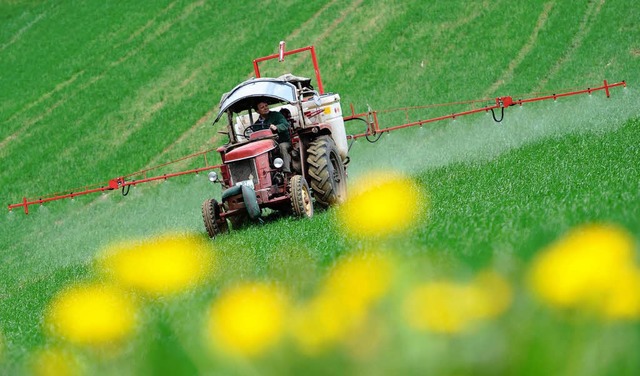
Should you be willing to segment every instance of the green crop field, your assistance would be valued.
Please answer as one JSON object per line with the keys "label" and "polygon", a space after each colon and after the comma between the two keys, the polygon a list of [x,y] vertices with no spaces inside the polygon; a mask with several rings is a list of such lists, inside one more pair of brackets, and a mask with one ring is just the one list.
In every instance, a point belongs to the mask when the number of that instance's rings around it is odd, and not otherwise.
{"label": "green crop field", "polygon": [[[634,375],[640,372],[640,102],[640,7],[632,2],[596,0],[473,1],[254,1],[232,2],[161,0],[144,2],[0,1],[0,201],[7,206],[55,192],[67,193],[223,145],[220,123],[212,126],[222,94],[253,75],[252,59],[274,53],[283,39],[288,49],[315,45],[325,90],[341,94],[343,112],[378,110],[382,127],[469,109],[477,104],[427,108],[407,117],[383,110],[482,99],[489,105],[497,96],[532,97],[626,81],[627,86],[613,88],[608,99],[603,91],[507,108],[501,123],[482,113],[384,134],[375,144],[360,138],[350,145],[349,198],[343,206],[317,212],[311,220],[298,220],[273,214],[257,224],[208,240],[199,209],[205,199],[220,196],[220,188],[198,174],[135,186],[125,198],[117,191],[82,196],[0,214],[0,374],[382,374],[485,374]],[[264,75],[275,76],[288,72],[311,77],[314,70],[308,58],[294,56],[262,66]],[[151,171],[158,174],[204,166],[202,157]],[[348,122],[347,133],[363,132],[361,125]],[[207,153],[208,163],[218,163],[216,153]]]}

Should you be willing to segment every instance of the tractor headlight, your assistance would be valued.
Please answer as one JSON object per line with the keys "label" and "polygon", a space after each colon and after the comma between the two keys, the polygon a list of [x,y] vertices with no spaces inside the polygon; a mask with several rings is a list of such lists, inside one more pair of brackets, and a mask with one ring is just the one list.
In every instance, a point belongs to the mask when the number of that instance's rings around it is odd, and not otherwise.
{"label": "tractor headlight", "polygon": [[282,158],[276,157],[273,162],[274,167],[279,169],[280,168],[284,165],[284,162]]}
{"label": "tractor headlight", "polygon": [[208,177],[209,181],[214,182],[216,182],[218,179],[218,174],[216,172],[212,171],[210,173],[209,171]]}

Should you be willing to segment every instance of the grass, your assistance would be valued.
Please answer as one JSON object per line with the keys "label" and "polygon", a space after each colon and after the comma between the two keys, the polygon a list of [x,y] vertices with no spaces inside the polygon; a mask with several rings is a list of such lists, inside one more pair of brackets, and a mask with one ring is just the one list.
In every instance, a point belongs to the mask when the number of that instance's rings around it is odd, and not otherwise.
{"label": "grass", "polygon": [[[557,235],[585,222],[619,223],[635,233],[640,229],[639,224],[632,213],[638,209],[634,192],[638,192],[638,174],[634,161],[637,119],[610,133],[563,137],[561,141],[551,140],[527,146],[487,162],[442,167],[420,175],[420,181],[434,192],[433,200],[437,203],[433,221],[418,238],[420,243],[434,242],[444,248],[451,248],[463,254],[476,266],[484,264],[476,259],[492,259],[496,253],[506,253],[527,260],[543,246],[551,242]],[[622,154],[629,155],[629,159],[617,158]],[[460,238],[473,240],[460,242]],[[611,191],[611,187],[622,187]],[[475,223],[471,228],[467,223]]]}
{"label": "grass", "polygon": [[[391,169],[409,175],[428,195],[429,203],[414,229],[388,238],[366,239],[350,236],[341,230],[337,211],[318,212],[309,222],[277,217],[260,226],[252,226],[207,243],[217,262],[214,275],[202,285],[170,299],[142,299],[138,337],[126,342],[115,354],[108,349],[88,350],[72,346],[46,332],[44,322],[52,300],[66,287],[104,279],[96,261],[110,244],[172,232],[203,233],[199,204],[221,193],[202,176],[191,176],[135,187],[126,198],[115,192],[30,208],[28,217],[18,210],[0,215],[0,366],[6,374],[30,373],[40,351],[63,348],[79,359],[89,373],[205,373],[211,370],[227,373],[475,373],[636,374],[640,359],[632,350],[638,346],[637,321],[603,324],[591,317],[544,307],[527,288],[525,275],[541,250],[576,226],[593,222],[618,224],[639,240],[638,104],[638,9],[614,3],[537,1],[517,5],[500,0],[469,5],[464,2],[285,2],[276,7],[252,2],[222,7],[209,2],[159,1],[138,5],[9,2],[0,4],[0,170],[1,200],[7,204],[38,195],[102,181],[198,151],[210,149],[224,142],[211,126],[220,95],[251,74],[251,59],[274,52],[281,39],[291,48],[315,44],[326,89],[342,94],[345,111],[350,101],[362,112],[367,104],[377,109],[542,92],[627,80],[629,88],[613,90],[610,100],[599,94],[507,109],[503,123],[497,124],[482,114],[385,135],[376,145],[360,140],[351,147],[350,181],[355,181],[376,169]],[[370,311],[363,329],[353,331],[352,338],[314,357],[303,354],[290,337],[261,358],[236,362],[208,349],[201,338],[210,305],[229,287],[245,281],[271,281],[286,288],[294,302],[302,304],[317,294],[329,270],[361,249],[381,248],[396,258],[401,272],[388,292]],[[402,322],[401,303],[411,287],[436,277],[465,282],[487,267],[500,271],[515,291],[510,310],[467,334],[450,336],[412,330]],[[288,59],[283,66],[267,66],[272,70],[289,69],[311,75],[303,60]],[[450,108],[428,109],[419,116],[438,116]],[[384,126],[397,124],[404,119],[380,116]]]}

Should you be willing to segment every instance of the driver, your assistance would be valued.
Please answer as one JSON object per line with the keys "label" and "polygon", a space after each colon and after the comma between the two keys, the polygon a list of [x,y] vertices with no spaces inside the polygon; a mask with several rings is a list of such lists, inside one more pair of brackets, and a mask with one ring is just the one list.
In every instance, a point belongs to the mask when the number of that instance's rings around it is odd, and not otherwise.
{"label": "driver", "polygon": [[270,110],[267,102],[258,102],[255,108],[259,116],[258,120],[252,126],[253,130],[269,129],[273,132],[278,134],[278,141],[281,154],[284,162],[283,171],[287,173],[291,173],[290,164],[291,166],[291,157],[289,153],[291,146],[291,139],[289,129],[289,124],[286,119],[281,113]]}

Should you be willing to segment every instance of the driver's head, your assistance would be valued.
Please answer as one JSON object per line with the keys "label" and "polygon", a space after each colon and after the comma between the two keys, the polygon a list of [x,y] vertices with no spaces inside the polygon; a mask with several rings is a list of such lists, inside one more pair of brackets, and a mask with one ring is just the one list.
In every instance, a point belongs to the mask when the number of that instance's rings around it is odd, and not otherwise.
{"label": "driver's head", "polygon": [[263,116],[268,114],[270,110],[268,104],[265,102],[258,102],[256,106],[256,110],[259,114]]}

